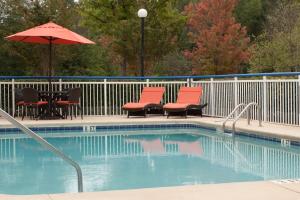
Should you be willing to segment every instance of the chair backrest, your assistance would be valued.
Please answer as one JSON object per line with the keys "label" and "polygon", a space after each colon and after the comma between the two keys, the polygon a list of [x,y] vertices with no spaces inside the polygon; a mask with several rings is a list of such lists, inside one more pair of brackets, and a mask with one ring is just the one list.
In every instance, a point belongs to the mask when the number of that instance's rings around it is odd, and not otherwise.
{"label": "chair backrest", "polygon": [[144,87],[142,92],[141,95],[139,103],[152,103],[159,104],[161,102],[164,92],[165,92],[165,88],[163,87]]}
{"label": "chair backrest", "polygon": [[61,91],[65,92],[60,95],[59,96],[60,100],[66,100],[64,101],[68,100],[69,92],[73,89],[71,88],[65,88]]}
{"label": "chair backrest", "polygon": [[24,88],[20,91],[22,91],[23,99],[25,103],[35,103],[39,101],[39,94],[37,90],[33,88]]}
{"label": "chair backrest", "polygon": [[23,93],[22,94],[22,89],[18,88],[16,88],[14,89],[15,97],[15,103],[17,103],[24,100]]}
{"label": "chair backrest", "polygon": [[81,96],[82,91],[81,88],[73,88],[69,90],[68,93],[68,101],[75,103],[79,103]]}
{"label": "chair backrest", "polygon": [[202,93],[202,87],[198,86],[199,87],[181,87],[178,93],[177,102],[177,103],[190,104],[200,104]]}

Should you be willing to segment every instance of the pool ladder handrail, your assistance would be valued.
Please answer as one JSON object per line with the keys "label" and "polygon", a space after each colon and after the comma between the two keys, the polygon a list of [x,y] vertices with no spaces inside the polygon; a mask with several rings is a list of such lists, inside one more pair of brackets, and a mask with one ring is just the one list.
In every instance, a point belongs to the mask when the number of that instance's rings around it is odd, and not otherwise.
{"label": "pool ladder handrail", "polygon": [[246,106],[246,104],[242,103],[240,104],[238,104],[234,109],[226,118],[223,122],[222,125],[222,129],[223,133],[225,130],[225,126],[227,121],[229,121],[231,117],[235,114],[238,109],[243,106]]}
{"label": "pool ladder handrail", "polygon": [[6,112],[0,108],[0,115],[16,127],[23,131],[26,134],[35,140],[40,144],[50,151],[52,152],[74,167],[77,173],[78,185],[78,192],[83,192],[83,184],[82,171],[78,163],[77,163],[66,155],[61,151],[49,143],[47,141],[31,130],[30,129],[19,122],[14,118]]}
{"label": "pool ladder handrail", "polygon": [[261,107],[258,103],[254,102],[252,102],[248,104],[247,105],[240,113],[235,119],[233,122],[232,127],[232,133],[234,134],[236,131],[235,127],[236,123],[247,110],[247,124],[250,125],[250,110],[249,110],[252,106],[256,106],[258,110],[258,113],[259,127],[263,126],[262,125],[262,112]]}

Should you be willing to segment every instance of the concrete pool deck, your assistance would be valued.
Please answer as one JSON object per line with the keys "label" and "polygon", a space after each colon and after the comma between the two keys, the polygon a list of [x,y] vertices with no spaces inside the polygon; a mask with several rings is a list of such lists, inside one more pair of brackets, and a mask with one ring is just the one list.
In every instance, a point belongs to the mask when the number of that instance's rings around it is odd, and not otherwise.
{"label": "concrete pool deck", "polygon": [[[100,199],[109,200],[136,200],[141,199],[146,200],[151,199],[164,200],[168,199],[177,200],[186,199],[197,200],[201,199],[212,200],[216,199],[229,200],[251,200],[256,199],[269,200],[300,200],[300,181],[285,183],[280,183],[269,181],[263,181],[261,182],[248,182],[236,183],[214,184],[210,184],[187,186],[171,187],[127,190],[115,191],[76,193],[56,194],[34,195],[0,195],[0,200],[76,200],[96,200]],[[20,121],[24,124],[30,126],[52,126],[56,125],[60,126],[94,124],[134,124],[138,123],[145,124],[170,123],[196,123],[206,127],[220,127],[222,123],[222,118],[199,117],[177,118],[169,118],[158,116],[153,116],[146,118],[126,118],[126,116],[114,116],[108,117],[101,116],[97,117],[86,117],[82,120],[79,118],[71,120],[28,120]],[[257,121],[252,121],[250,126],[246,124],[246,120],[241,120],[236,124],[237,131],[253,133],[268,136],[300,141],[300,127],[282,125],[267,123],[263,123],[263,127],[259,127]],[[9,126],[9,123],[4,119],[0,117],[0,128]],[[232,122],[229,121],[226,128],[230,129]]]}
{"label": "concrete pool deck", "polygon": [[188,186],[141,189],[131,190],[106,191],[102,192],[72,193],[58,194],[17,196],[11,195],[0,195],[0,199],[7,200],[100,200],[98,199],[107,200],[173,200],[197,200],[201,199],[210,200],[255,200],[253,199],[262,200],[300,200],[300,183],[290,183],[280,184],[268,181],[270,182],[248,182],[238,183],[216,184],[212,184]]}

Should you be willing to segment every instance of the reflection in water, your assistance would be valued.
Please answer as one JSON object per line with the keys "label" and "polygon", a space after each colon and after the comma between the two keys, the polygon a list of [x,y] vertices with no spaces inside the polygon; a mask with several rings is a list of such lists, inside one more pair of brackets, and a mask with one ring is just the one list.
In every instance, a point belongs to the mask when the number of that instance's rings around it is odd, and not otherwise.
{"label": "reflection in water", "polygon": [[143,152],[143,153],[158,154],[164,154],[165,152],[163,144],[159,137],[155,139],[125,139],[126,143],[136,143],[142,146]]}
{"label": "reflection in water", "polygon": [[[67,141],[63,149],[66,153],[70,149],[69,154],[76,154],[73,148],[77,147],[83,159],[100,158],[105,157],[106,159],[114,157],[154,156],[165,155],[180,155],[197,156],[223,166],[232,168],[237,171],[241,171],[254,174],[265,178],[266,179],[281,177],[288,178],[300,178],[300,156],[299,151],[281,147],[279,149],[277,143],[272,146],[254,144],[245,140],[232,140],[232,138],[213,136],[201,136],[197,137],[193,136],[181,137],[177,135],[160,135],[151,136],[147,135],[143,136],[115,135],[109,135],[93,136],[91,135],[87,136],[81,135],[73,138],[65,138]],[[4,162],[20,162],[24,157],[24,152],[19,152],[17,159],[16,156],[16,144],[20,140],[29,140],[27,139],[0,139],[0,164]],[[40,151],[46,151],[39,146],[30,144],[18,143],[31,152],[37,149]],[[61,160],[54,157],[45,156],[40,159],[47,160]],[[73,155],[74,158],[80,155]]]}
{"label": "reflection in water", "polygon": [[[300,178],[300,155],[299,147],[281,147],[279,143],[242,137],[231,138],[212,134],[195,135],[187,134],[170,134],[160,135],[161,131],[153,130],[153,134],[141,135],[117,134],[95,135],[82,133],[72,136],[45,138],[52,144],[77,161],[83,167],[84,183],[86,191],[96,191],[103,190],[176,185],[200,183],[212,183],[255,180],[286,179],[293,179]],[[22,194],[37,193],[76,191],[76,176],[75,171],[61,160],[32,140],[27,138],[13,139],[0,138],[0,193],[18,193]],[[34,189],[31,184],[36,185]],[[19,188],[17,192],[14,188]]]}
{"label": "reflection in water", "polygon": [[205,158],[215,163],[228,167],[232,168],[236,171],[239,171],[253,174],[264,178],[265,180],[270,179],[284,179],[288,178],[292,179],[300,177],[300,173],[299,169],[300,159],[299,148],[294,148],[296,149],[290,148],[291,149],[280,147],[279,143],[270,142],[266,141],[261,141],[260,144],[254,144],[249,141],[245,140],[241,140],[229,138],[224,138],[212,136],[210,137],[203,137],[202,142],[205,154],[204,153]]}
{"label": "reflection in water", "polygon": [[16,160],[16,139],[0,139],[0,162],[15,162]]}
{"label": "reflection in water", "polygon": [[300,178],[300,154],[298,149],[280,147],[280,145],[272,142],[264,141],[264,145],[256,144],[246,140],[233,140],[232,138],[215,136],[191,136],[183,137],[171,135],[153,136],[140,136],[116,135],[107,135],[105,136],[82,136],[75,138],[80,145],[81,152],[85,158],[94,157],[119,157],[148,156],[149,154],[153,156],[166,155],[181,155],[196,156],[208,160],[213,163],[234,169],[236,171],[240,171],[250,173],[267,179],[278,178]]}
{"label": "reflection in water", "polygon": [[201,156],[203,154],[203,150],[200,141],[194,141],[190,142],[184,141],[165,141],[165,144],[168,145],[175,145],[178,147],[174,149],[178,149],[179,153],[192,156]]}

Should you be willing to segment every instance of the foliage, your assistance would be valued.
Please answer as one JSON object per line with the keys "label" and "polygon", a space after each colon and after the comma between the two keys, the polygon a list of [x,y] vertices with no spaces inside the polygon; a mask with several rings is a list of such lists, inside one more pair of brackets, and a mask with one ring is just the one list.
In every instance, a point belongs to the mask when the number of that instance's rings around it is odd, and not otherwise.
{"label": "foliage", "polygon": [[192,66],[191,62],[184,57],[182,53],[183,52],[176,51],[174,52],[172,52],[165,56],[154,66],[153,75],[162,76],[168,76],[166,75],[173,76],[192,75]]}
{"label": "foliage", "polygon": [[122,62],[124,66],[129,65],[129,74],[139,74],[138,65],[139,67],[140,37],[140,20],[137,15],[138,8],[145,7],[148,11],[148,15],[145,19],[145,59],[146,73],[150,74],[153,65],[163,57],[163,56],[176,49],[178,36],[181,32],[184,25],[185,19],[174,6],[178,0],[143,1],[121,0],[123,1],[99,0],[81,0],[82,15],[84,16],[84,24],[91,29],[102,38],[110,38],[111,41],[109,47],[117,54],[116,58]]}
{"label": "foliage", "polygon": [[264,14],[263,16],[264,10],[263,9],[262,0],[240,0],[235,10],[236,14],[236,20],[242,24],[242,25],[247,27],[247,31],[249,35],[253,37],[258,35],[262,30],[263,26],[263,20]]}
{"label": "foliage", "polygon": [[185,54],[188,58],[192,60],[194,73],[210,74],[239,73],[239,66],[243,63],[247,62],[250,56],[248,49],[249,39],[247,36],[246,28],[237,23],[236,22],[233,16],[233,11],[236,4],[236,0],[204,0],[196,4],[192,3],[186,7],[185,11],[188,16],[188,25],[191,30],[189,34],[191,39],[195,45],[191,51],[186,51]]}
{"label": "foliage", "polygon": [[253,39],[258,36],[263,32],[265,23],[266,23],[266,19],[270,12],[277,6],[278,0],[239,0],[237,5],[235,9],[235,16],[237,21],[243,25],[241,26],[246,26],[249,37]]}
{"label": "foliage", "polygon": [[137,16],[137,10],[144,6],[148,11],[148,15],[145,21],[145,45],[146,75],[180,75],[203,74],[216,74],[246,72],[250,68],[250,72],[299,71],[300,61],[300,17],[300,0],[139,0],[0,0],[0,75],[46,75],[48,66],[48,45],[43,45],[6,41],[4,37],[17,32],[51,21],[66,27],[97,42],[97,45],[55,45],[53,60],[55,75],[121,75],[139,75],[140,33],[140,20]]}
{"label": "foliage", "polygon": [[299,2],[290,0],[280,0],[277,7],[268,17],[265,29],[264,34],[260,35],[256,41],[252,48],[253,56],[251,60],[251,64],[252,66],[251,70],[255,72],[292,71],[299,70],[298,67],[300,63],[300,31],[299,27],[300,23],[300,6]]}

